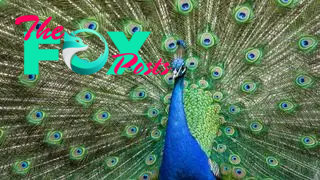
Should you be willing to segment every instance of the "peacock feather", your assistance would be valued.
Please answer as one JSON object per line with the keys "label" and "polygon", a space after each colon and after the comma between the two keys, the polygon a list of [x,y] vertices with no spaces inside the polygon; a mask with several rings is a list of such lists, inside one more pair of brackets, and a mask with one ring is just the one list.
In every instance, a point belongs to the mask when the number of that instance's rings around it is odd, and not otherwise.
{"label": "peacock feather", "polygon": [[[320,32],[320,0],[126,0],[34,0],[0,0],[0,39],[0,179],[191,179],[263,179],[284,180],[320,179],[320,52],[319,48]],[[39,74],[24,74],[24,33],[33,27],[33,22],[26,22],[21,25],[15,25],[15,19],[24,15],[37,15],[40,21],[34,25],[34,34],[50,16],[52,21],[46,26],[52,29],[58,26],[64,26],[64,32],[70,34],[79,29],[89,29],[102,35],[108,43],[109,54],[108,61],[100,71],[89,75],[81,75],[74,72],[64,63],[62,52],[64,39],[58,44],[41,44],[39,49],[59,49],[59,61],[39,61]],[[118,59],[111,58],[120,52],[107,32],[123,31],[123,38],[134,39],[136,33],[146,31],[151,32],[138,53],[145,63],[157,63],[161,57],[163,63],[170,63],[173,70],[166,74],[134,75],[135,65],[119,70],[123,75],[105,75]],[[89,49],[77,53],[80,59],[90,62],[98,58],[105,49],[103,40],[91,33],[84,32],[74,37]],[[159,69],[164,69],[162,64]]]}

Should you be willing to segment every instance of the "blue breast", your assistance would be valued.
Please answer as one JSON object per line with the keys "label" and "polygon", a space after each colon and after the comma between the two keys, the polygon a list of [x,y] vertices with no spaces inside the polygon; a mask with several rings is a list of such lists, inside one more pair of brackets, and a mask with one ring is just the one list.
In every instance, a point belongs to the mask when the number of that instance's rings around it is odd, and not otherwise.
{"label": "blue breast", "polygon": [[208,159],[206,155],[202,150],[199,144],[191,134],[188,128],[183,102],[183,84],[184,78],[179,76],[176,80],[175,86],[172,94],[167,127],[166,132],[164,149],[163,154],[163,158],[160,170],[160,179],[163,180],[168,179],[172,180],[181,179],[192,179],[211,180],[215,179],[215,178],[210,170]]}

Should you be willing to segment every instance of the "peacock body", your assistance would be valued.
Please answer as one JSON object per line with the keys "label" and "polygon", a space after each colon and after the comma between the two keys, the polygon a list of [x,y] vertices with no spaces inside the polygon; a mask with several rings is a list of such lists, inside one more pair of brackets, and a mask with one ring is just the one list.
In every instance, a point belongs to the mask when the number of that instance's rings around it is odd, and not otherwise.
{"label": "peacock body", "polygon": [[[320,72],[319,50],[320,28],[320,0],[216,0],[105,0],[80,0],[33,1],[1,0],[0,5],[1,10],[0,93],[0,179],[217,179],[320,179],[320,88],[319,84]],[[72,72],[70,63],[63,62],[63,56],[67,55],[70,61],[72,56],[65,43],[39,45],[43,49],[59,49],[59,61],[39,61],[39,74],[24,74],[24,33],[32,27],[33,22],[26,22],[21,25],[14,24],[17,17],[30,14],[40,17],[34,31],[38,30],[48,17],[53,17],[47,27],[52,29],[61,25],[68,34],[79,29],[91,29],[102,35],[108,43],[109,57],[103,68],[94,74],[82,75]],[[136,50],[144,62],[156,63],[160,59],[171,64],[174,70],[182,69],[186,71],[174,71],[164,74],[137,75],[133,73],[135,66],[118,70],[123,75],[105,75],[120,60],[110,57],[119,53],[118,46],[106,32],[121,31],[128,40],[143,31],[151,32],[142,46]],[[76,37],[81,43],[81,50],[75,51],[81,60],[90,62],[98,59],[106,47],[100,37],[90,33],[81,33]],[[63,40],[71,43],[73,36]]]}

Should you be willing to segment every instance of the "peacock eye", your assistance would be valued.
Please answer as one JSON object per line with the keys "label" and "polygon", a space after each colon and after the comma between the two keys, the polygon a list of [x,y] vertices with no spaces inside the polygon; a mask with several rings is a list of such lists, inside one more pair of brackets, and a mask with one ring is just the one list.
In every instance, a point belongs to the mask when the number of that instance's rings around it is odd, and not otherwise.
{"label": "peacock eye", "polygon": [[106,121],[110,119],[110,113],[106,111],[102,110],[98,110],[95,114],[94,113],[93,120],[101,124],[105,123]]}
{"label": "peacock eye", "polygon": [[217,102],[220,102],[223,98],[223,94],[220,92],[215,92],[213,95],[213,100]]}
{"label": "peacock eye", "polygon": [[305,136],[301,138],[301,142],[302,142],[304,146],[308,148],[313,147],[317,145],[317,140],[312,136]]}
{"label": "peacock eye", "polygon": [[302,88],[306,88],[310,87],[313,83],[313,79],[308,75],[299,75],[296,77],[296,81],[295,81],[298,86]]}
{"label": "peacock eye", "polygon": [[310,139],[308,138],[304,138],[304,142],[307,143],[311,142],[310,141]]}
{"label": "peacock eye", "polygon": [[55,133],[54,136],[55,139],[59,139],[60,137],[60,133]]}
{"label": "peacock eye", "polygon": [[92,30],[96,30],[98,26],[97,24],[98,23],[94,21],[90,21],[84,24],[84,28],[91,29]]}
{"label": "peacock eye", "polygon": [[160,139],[162,133],[161,132],[159,129],[155,129],[151,131],[151,138],[156,140]]}
{"label": "peacock eye", "polygon": [[258,63],[259,63],[262,57],[262,53],[263,54],[261,49],[255,48],[250,48],[246,50],[245,51],[245,60],[246,62],[251,64]]}
{"label": "peacock eye", "polygon": [[81,41],[77,40],[75,41],[78,43]]}
{"label": "peacock eye", "polygon": [[55,139],[59,139],[60,138],[60,134],[58,133],[56,133],[53,135]]}
{"label": "peacock eye", "polygon": [[211,70],[211,75],[212,79],[216,80],[221,78],[223,74],[223,72],[224,72],[222,68],[218,66],[214,66],[216,67],[212,67]]}
{"label": "peacock eye", "polygon": [[311,36],[303,36],[305,37],[301,37],[298,42],[299,48],[301,50],[307,52],[309,52],[313,50],[317,47],[318,43],[318,41],[315,37]]}
{"label": "peacock eye", "polygon": [[266,158],[266,160],[267,164],[272,167],[278,166],[279,162],[278,161],[275,157],[270,157],[272,156]]}
{"label": "peacock eye", "polygon": [[145,96],[145,92],[141,91],[143,92],[139,92],[138,95],[140,97],[144,97]]}
{"label": "peacock eye", "polygon": [[240,164],[241,160],[239,156],[235,154],[233,154],[229,156],[229,161],[230,163],[235,165]]}
{"label": "peacock eye", "polygon": [[171,99],[172,94],[171,96],[171,94],[167,94],[163,99],[163,101],[165,104],[169,104]]}
{"label": "peacock eye", "polygon": [[221,174],[224,175],[230,174],[231,170],[231,168],[229,164],[223,163],[222,163],[220,167]]}
{"label": "peacock eye", "polygon": [[[87,29],[97,31],[99,30],[99,24],[96,20],[95,18],[86,18],[88,19],[84,19],[80,20],[79,25],[80,28],[83,29]],[[85,32],[84,34],[87,36],[91,36],[92,34],[93,33],[89,33]]]}
{"label": "peacock eye", "polygon": [[147,180],[151,179],[152,173],[148,171],[143,173],[139,176],[139,178],[137,179],[142,180]]}
{"label": "peacock eye", "polygon": [[250,129],[252,132],[259,133],[263,128],[263,127],[262,123],[261,123],[257,121],[253,122],[250,124]]}
{"label": "peacock eye", "polygon": [[192,11],[193,7],[194,6],[192,1],[190,0],[179,0],[176,5],[179,12],[183,14],[186,14]]}
{"label": "peacock eye", "polygon": [[186,62],[186,67],[190,70],[195,70],[198,66],[198,60],[199,62],[198,58],[194,57],[191,57],[187,59]]}
{"label": "peacock eye", "polygon": [[105,112],[101,114],[101,117],[104,119],[108,118],[109,114],[108,116],[108,113]]}
{"label": "peacock eye", "polygon": [[253,17],[253,11],[249,6],[241,5],[243,6],[239,6],[235,8],[234,12],[234,16],[235,20],[239,23],[245,23],[250,21]]}
{"label": "peacock eye", "polygon": [[135,136],[136,136],[139,131],[139,128],[137,126],[133,125],[128,125],[130,126],[126,126],[125,131],[125,135],[130,138],[134,137]]}
{"label": "peacock eye", "polygon": [[141,32],[143,28],[141,24],[133,21],[127,21],[124,26],[125,32],[127,35],[131,36],[135,33],[137,32]]}
{"label": "peacock eye", "polygon": [[92,97],[91,93],[87,92],[84,97],[85,99],[89,101],[90,99],[91,101],[91,95]]}
{"label": "peacock eye", "polygon": [[286,103],[282,103],[281,106],[283,108],[287,108],[288,106],[288,104]]}
{"label": "peacock eye", "polygon": [[305,82],[305,78],[303,77],[301,77],[298,79],[299,83],[304,83]]}
{"label": "peacock eye", "polygon": [[131,66],[126,69],[128,72],[132,72],[133,70],[133,68]]}
{"label": "peacock eye", "polygon": [[295,0],[276,0],[276,2],[279,6],[286,7],[291,7],[295,4]]}
{"label": "peacock eye", "polygon": [[23,175],[28,173],[30,169],[31,163],[30,161],[22,161],[18,160],[13,164],[13,168],[15,173]]}
{"label": "peacock eye", "polygon": [[211,43],[211,39],[207,38],[203,40],[203,43],[206,45],[210,45]]}
{"label": "peacock eye", "polygon": [[218,39],[216,35],[214,33],[210,32],[205,32],[199,35],[201,36],[198,37],[198,41],[199,41],[201,46],[207,49],[217,44],[218,43]]}
{"label": "peacock eye", "polygon": [[119,158],[117,157],[108,157],[105,161],[105,163],[108,169],[109,168],[110,169],[115,167],[118,163],[119,162]]}
{"label": "peacock eye", "polygon": [[173,74],[170,72],[164,76],[164,78],[165,82],[169,85],[173,85],[174,83]]}
{"label": "peacock eye", "polygon": [[130,92],[130,97],[134,100],[141,100],[146,98],[148,93],[147,94],[147,90],[145,88],[141,87],[137,87]]}
{"label": "peacock eye", "polygon": [[77,154],[81,154],[82,152],[82,150],[81,149],[77,149],[76,152]]}
{"label": "peacock eye", "polygon": [[176,47],[176,42],[177,41],[173,40],[169,42],[168,43],[167,48],[171,50],[175,49],[177,46]]}
{"label": "peacock eye", "polygon": [[229,136],[230,136],[234,135],[235,131],[233,127],[229,126],[224,128],[224,133]]}
{"label": "peacock eye", "polygon": [[40,110],[33,110],[28,114],[27,119],[29,123],[37,125],[41,123],[45,117],[45,112]]}
{"label": "peacock eye", "polygon": [[252,61],[254,61],[256,56],[257,55],[253,52],[251,51],[247,54],[247,58]]}
{"label": "peacock eye", "polygon": [[303,40],[300,41],[300,45],[304,48],[308,47],[309,43],[310,44],[308,40],[303,39]]}
{"label": "peacock eye", "polygon": [[48,132],[45,140],[48,144],[55,145],[60,144],[62,141],[62,136],[63,136],[62,132],[58,131],[51,131],[49,132]]}
{"label": "peacock eye", "polygon": [[147,112],[147,116],[150,118],[154,118],[158,116],[160,112],[158,108],[152,107],[150,108],[149,108]]}
{"label": "peacock eye", "polygon": [[237,15],[238,18],[242,20],[244,20],[246,17],[247,16],[245,12],[239,12]]}
{"label": "peacock eye", "polygon": [[28,75],[28,79],[31,81],[35,80],[36,79],[36,75],[34,74],[30,75]]}
{"label": "peacock eye", "polygon": [[227,149],[226,145],[222,144],[218,144],[217,147],[217,151],[220,153],[226,152],[224,151]]}
{"label": "peacock eye", "polygon": [[43,23],[44,22],[41,22],[39,21],[35,28],[37,30],[40,28]]}
{"label": "peacock eye", "polygon": [[102,113],[101,117],[102,115],[102,119],[103,117],[104,119],[108,117],[108,114],[106,113]]}
{"label": "peacock eye", "polygon": [[95,23],[91,23],[88,25],[88,29],[90,29],[95,30],[96,28],[96,24]]}
{"label": "peacock eye", "polygon": [[165,38],[162,42],[162,49],[168,52],[175,52],[178,47],[177,44],[178,37],[174,36],[169,36]]}
{"label": "peacock eye", "polygon": [[229,113],[234,114],[238,114],[240,111],[241,110],[239,106],[235,105],[230,105],[229,108]]}
{"label": "peacock eye", "polygon": [[279,104],[280,111],[281,110],[285,112],[290,112],[294,111],[294,110],[296,106],[293,102],[285,100],[286,101],[281,101]]}
{"label": "peacock eye", "polygon": [[80,91],[76,96],[76,99],[79,103],[84,105],[86,106],[91,105],[95,98],[95,94],[92,92],[88,90],[84,90]]}
{"label": "peacock eye", "polygon": [[133,35],[136,31],[137,32],[141,31],[140,28],[141,27],[135,26],[131,29],[131,31]]}
{"label": "peacock eye", "polygon": [[181,9],[185,11],[189,10],[190,9],[190,5],[188,3],[184,3],[181,5]]}
{"label": "peacock eye", "polygon": [[248,56],[249,59],[254,59],[255,58],[255,54],[251,53],[249,53]]}
{"label": "peacock eye", "polygon": [[39,119],[43,117],[43,113],[41,111],[37,111],[36,114],[35,114],[37,119]]}
{"label": "peacock eye", "polygon": [[85,147],[81,146],[77,147],[75,147],[70,149],[70,158],[73,160],[80,160],[84,158],[87,152],[87,149]]}
{"label": "peacock eye", "polygon": [[31,87],[35,86],[40,79],[40,75],[32,74],[24,74],[23,71],[19,77],[19,81],[24,85],[29,86],[27,87]]}
{"label": "peacock eye", "polygon": [[146,165],[153,165],[156,161],[156,156],[151,154],[152,155],[148,155],[145,160]]}
{"label": "peacock eye", "polygon": [[172,42],[173,43],[171,43],[167,46],[171,49],[174,49],[176,46],[176,44]]}
{"label": "peacock eye", "polygon": [[249,80],[245,81],[243,84],[242,82],[241,89],[242,91],[246,93],[254,93],[252,92],[256,91],[257,87],[257,84],[251,80]]}
{"label": "peacock eye", "polygon": [[26,162],[22,162],[21,165],[22,168],[27,168],[28,167],[28,163]]}
{"label": "peacock eye", "polygon": [[233,174],[232,172],[233,176],[237,179],[241,179],[246,175],[246,171],[241,167],[234,167],[233,170]]}

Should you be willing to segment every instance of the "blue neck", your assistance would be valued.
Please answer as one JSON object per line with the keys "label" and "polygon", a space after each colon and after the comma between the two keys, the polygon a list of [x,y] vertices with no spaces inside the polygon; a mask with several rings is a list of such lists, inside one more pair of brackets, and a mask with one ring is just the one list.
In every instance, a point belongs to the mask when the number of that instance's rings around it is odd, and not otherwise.
{"label": "blue neck", "polygon": [[174,88],[172,94],[169,112],[168,122],[166,132],[164,149],[163,154],[163,158],[160,170],[160,179],[207,179],[215,179],[210,169],[207,156],[202,150],[199,144],[191,134],[188,127],[187,123],[186,116],[184,109],[183,98],[184,78],[183,76],[176,79]]}
{"label": "blue neck", "polygon": [[[183,77],[179,77],[178,79],[177,77],[175,84],[172,94],[169,112],[168,122],[166,132],[167,136],[165,137],[170,137],[170,139],[173,137],[178,138],[182,138],[187,136],[191,136],[191,134],[189,131],[186,119],[185,110],[184,112],[183,95],[184,83],[184,79]],[[179,129],[179,131],[176,130]]]}

